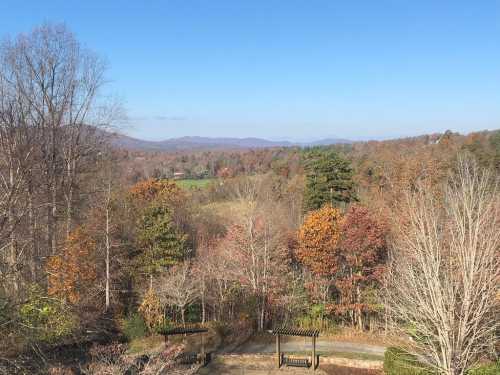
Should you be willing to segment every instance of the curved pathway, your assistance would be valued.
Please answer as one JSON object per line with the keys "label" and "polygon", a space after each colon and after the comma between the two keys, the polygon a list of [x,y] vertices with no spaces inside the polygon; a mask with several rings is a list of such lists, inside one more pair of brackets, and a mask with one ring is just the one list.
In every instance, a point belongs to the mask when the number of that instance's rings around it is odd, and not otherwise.
{"label": "curved pathway", "polygon": [[[364,354],[378,356],[382,357],[386,349],[384,346],[380,346],[331,340],[324,338],[319,338],[316,342],[316,351],[326,353],[332,352],[343,353]],[[270,341],[266,342],[258,342],[250,340],[236,349],[233,353],[238,354],[250,354],[254,353],[265,354],[274,353],[276,349],[275,347],[275,343]],[[298,339],[289,339],[287,340],[282,340],[281,349],[284,352],[302,352],[311,351],[312,345],[310,340]]]}

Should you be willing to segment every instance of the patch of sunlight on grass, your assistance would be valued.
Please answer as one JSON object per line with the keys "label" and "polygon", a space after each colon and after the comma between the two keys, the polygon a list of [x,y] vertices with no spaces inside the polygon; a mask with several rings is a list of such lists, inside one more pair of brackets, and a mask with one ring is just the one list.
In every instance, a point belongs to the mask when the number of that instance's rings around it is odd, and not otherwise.
{"label": "patch of sunlight on grass", "polygon": [[164,347],[164,340],[163,336],[155,335],[151,335],[153,336],[148,336],[141,338],[134,339],[129,342],[129,346],[128,353],[129,354],[135,355],[161,351]]}
{"label": "patch of sunlight on grass", "polygon": [[175,181],[181,188],[188,189],[204,188],[206,187],[216,180],[215,178],[207,178],[203,179],[185,179],[175,180]]}

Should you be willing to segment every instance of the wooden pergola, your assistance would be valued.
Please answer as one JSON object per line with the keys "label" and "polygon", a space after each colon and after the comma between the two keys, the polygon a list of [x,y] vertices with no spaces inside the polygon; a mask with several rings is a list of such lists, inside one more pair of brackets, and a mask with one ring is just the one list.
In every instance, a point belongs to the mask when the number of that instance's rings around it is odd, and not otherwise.
{"label": "wooden pergola", "polygon": [[[316,339],[319,335],[319,330],[312,330],[283,327],[281,328],[277,328],[271,331],[272,335],[276,336],[276,350],[278,369],[283,364],[290,366],[309,367],[314,371],[315,371],[319,364],[316,355]],[[311,364],[309,364],[307,358],[303,359],[296,359],[288,357],[282,356],[281,347],[281,336],[287,336],[310,337],[312,338],[312,359]]]}
{"label": "wooden pergola", "polygon": [[[206,355],[204,345],[203,334],[208,332],[207,328],[196,326],[179,326],[177,327],[161,329],[158,332],[159,334],[164,336],[165,341],[165,345],[167,345],[169,336],[179,335],[183,335],[200,334],[201,342],[201,351],[200,355],[203,362],[205,364],[209,363],[210,358]],[[188,353],[187,358],[190,359],[194,359],[190,357],[196,356],[195,361],[197,358],[196,354],[189,355]]]}

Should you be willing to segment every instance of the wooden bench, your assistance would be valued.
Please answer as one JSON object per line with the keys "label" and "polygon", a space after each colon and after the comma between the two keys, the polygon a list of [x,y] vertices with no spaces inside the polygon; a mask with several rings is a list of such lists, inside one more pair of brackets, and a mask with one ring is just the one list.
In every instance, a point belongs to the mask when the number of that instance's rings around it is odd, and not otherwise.
{"label": "wooden bench", "polygon": [[294,367],[299,367],[308,368],[312,365],[308,358],[300,358],[288,357],[283,355],[282,358],[282,364],[287,366]]}
{"label": "wooden bench", "polygon": [[211,360],[212,353],[210,352],[202,354],[199,354],[195,352],[190,352],[186,353],[181,353],[176,359],[177,362],[184,365],[189,365],[197,363],[202,363],[203,366],[206,366]]}
{"label": "wooden bench", "polygon": [[191,352],[189,353],[184,353],[180,354],[177,358],[177,360],[180,364],[191,365],[189,364],[194,364],[198,362],[198,354],[196,353]]}

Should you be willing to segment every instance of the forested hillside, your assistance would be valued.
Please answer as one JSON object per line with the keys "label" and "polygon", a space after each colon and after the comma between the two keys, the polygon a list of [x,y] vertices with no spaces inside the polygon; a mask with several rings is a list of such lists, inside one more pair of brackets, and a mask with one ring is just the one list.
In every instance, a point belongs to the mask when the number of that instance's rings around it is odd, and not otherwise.
{"label": "forested hillside", "polygon": [[[104,83],[104,66],[97,56],[82,48],[65,27],[45,26],[3,44],[0,56],[0,330],[0,366],[7,372],[31,373],[48,371],[54,356],[70,347],[88,348],[94,343],[124,342],[153,337],[167,327],[198,323],[226,332],[260,332],[282,325],[319,329],[326,335],[346,331],[385,335],[402,334],[428,363],[450,374],[460,374],[480,360],[492,359],[498,342],[499,208],[495,183],[500,172],[500,131],[461,135],[450,132],[411,138],[310,148],[291,147],[193,152],[135,152],[112,148],[99,130],[111,126],[118,110],[102,101],[98,91]],[[104,373],[98,359],[84,355],[79,364],[86,374]],[[186,184],[185,179],[208,180],[203,184]],[[406,306],[421,306],[423,310],[402,308]]]}

